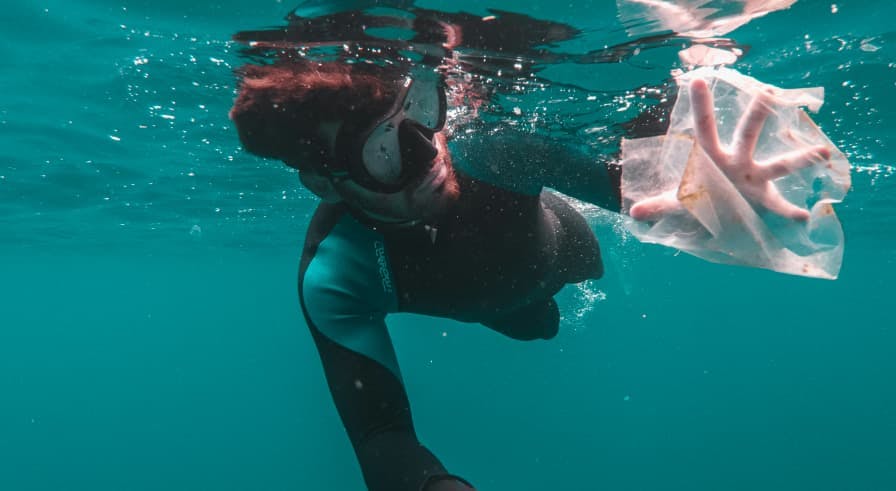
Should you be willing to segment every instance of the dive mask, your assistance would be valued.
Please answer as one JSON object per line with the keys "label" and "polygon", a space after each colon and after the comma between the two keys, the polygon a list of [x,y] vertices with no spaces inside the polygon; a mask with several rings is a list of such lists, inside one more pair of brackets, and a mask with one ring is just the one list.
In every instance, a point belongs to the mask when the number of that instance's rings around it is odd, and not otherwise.
{"label": "dive mask", "polygon": [[394,193],[401,190],[416,177],[429,170],[432,161],[438,153],[432,141],[434,134],[444,128],[447,105],[445,89],[439,78],[425,79],[415,79],[408,77],[404,81],[394,103],[388,111],[371,125],[361,129],[346,123],[340,129],[335,142],[335,161],[326,163],[326,171],[331,179],[339,181],[349,179],[372,191],[383,193]]}

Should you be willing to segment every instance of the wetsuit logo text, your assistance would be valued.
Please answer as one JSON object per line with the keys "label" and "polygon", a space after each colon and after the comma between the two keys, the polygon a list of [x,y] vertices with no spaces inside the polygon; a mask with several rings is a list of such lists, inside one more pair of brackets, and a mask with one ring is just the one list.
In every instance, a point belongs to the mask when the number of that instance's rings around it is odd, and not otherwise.
{"label": "wetsuit logo text", "polygon": [[384,292],[389,293],[393,293],[393,286],[388,267],[385,249],[383,242],[376,241],[374,244],[378,267]]}

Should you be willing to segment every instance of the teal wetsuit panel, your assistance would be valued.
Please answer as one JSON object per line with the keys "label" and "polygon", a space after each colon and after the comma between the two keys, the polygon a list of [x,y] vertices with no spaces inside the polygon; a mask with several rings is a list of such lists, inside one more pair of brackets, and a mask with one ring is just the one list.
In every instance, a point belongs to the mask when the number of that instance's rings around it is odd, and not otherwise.
{"label": "teal wetsuit panel", "polygon": [[360,224],[350,214],[345,214],[334,228],[320,244],[305,273],[303,284],[304,302],[309,318],[321,333],[336,343],[376,361],[386,367],[401,379],[395,352],[385,322],[385,315],[398,310],[396,290],[382,236],[378,233]]}

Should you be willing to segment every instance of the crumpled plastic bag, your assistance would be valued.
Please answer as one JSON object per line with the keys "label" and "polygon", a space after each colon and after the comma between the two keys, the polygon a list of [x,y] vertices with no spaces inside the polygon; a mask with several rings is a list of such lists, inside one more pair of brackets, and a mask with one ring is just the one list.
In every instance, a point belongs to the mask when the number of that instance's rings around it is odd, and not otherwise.
{"label": "crumpled plastic bag", "polygon": [[[851,186],[849,162],[816,125],[801,107],[817,112],[823,102],[823,88],[785,90],[765,84],[731,69],[706,67],[678,76],[679,92],[667,134],[659,137],[622,140],[622,190],[624,215],[638,201],[677,188],[677,196],[684,209],[663,217],[657,222],[639,222],[627,216],[626,225],[633,235],[643,242],[663,244],[713,262],[757,267],[801,276],[835,279],[841,268],[844,244],[842,227],[831,205],[842,201]],[[831,150],[831,160],[798,170],[772,182],[787,200],[811,211],[808,223],[785,218],[749,203],[696,143],[693,115],[688,86],[696,78],[705,79],[713,95],[719,136],[723,146],[731,141],[737,122],[759,91],[772,90],[774,110],[765,124],[754,154],[755,161],[761,161],[794,150],[822,144]]]}

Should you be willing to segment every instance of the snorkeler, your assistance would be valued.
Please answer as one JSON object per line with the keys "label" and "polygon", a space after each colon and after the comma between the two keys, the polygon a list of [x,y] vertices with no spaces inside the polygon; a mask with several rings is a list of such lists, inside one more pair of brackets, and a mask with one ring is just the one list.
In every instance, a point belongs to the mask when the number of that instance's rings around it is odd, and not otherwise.
{"label": "snorkeler", "polygon": [[[298,170],[302,185],[322,199],[307,230],[298,279],[301,308],[321,358],[329,388],[357,456],[367,487],[373,491],[459,491],[473,489],[471,484],[447,470],[417,438],[402,378],[385,320],[389,313],[407,312],[478,323],[518,340],[552,339],[559,330],[559,311],[553,297],[564,285],[601,277],[603,269],[597,240],[585,219],[559,196],[543,189],[545,185],[613,211],[620,211],[620,169],[614,162],[599,162],[585,150],[508,131],[476,140],[448,137],[446,92],[442,80],[432,73],[406,74],[372,64],[294,62],[242,67],[240,92],[231,112],[245,150],[260,156],[277,159]],[[732,182],[767,209],[794,220],[806,220],[806,211],[786,202],[769,183],[774,176],[828,157],[821,148],[786,157],[777,170],[751,174],[753,149],[764,121],[766,104],[758,99],[741,120],[731,154],[719,145],[711,96],[704,82],[691,84],[696,116],[698,142],[720,165],[749,172],[732,176]],[[681,208],[674,195],[662,194],[635,204],[629,212],[637,219],[650,221]],[[565,177],[550,169],[572,169]],[[563,161],[564,167],[543,164]]]}

